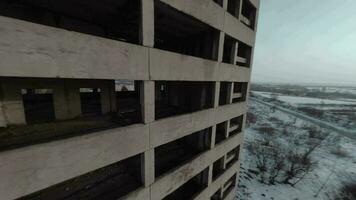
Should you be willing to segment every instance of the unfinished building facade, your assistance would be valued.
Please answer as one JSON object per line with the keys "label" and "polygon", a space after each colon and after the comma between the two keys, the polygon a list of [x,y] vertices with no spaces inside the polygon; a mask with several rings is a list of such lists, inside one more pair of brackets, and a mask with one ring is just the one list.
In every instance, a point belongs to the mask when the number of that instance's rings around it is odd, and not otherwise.
{"label": "unfinished building facade", "polygon": [[0,0],[0,199],[7,200],[13,199],[54,200],[64,199],[145,200],[186,200],[190,199],[213,200],[233,199],[239,175],[240,153],[246,116],[249,85],[256,31],[259,0],[107,0],[103,1],[81,0]]}

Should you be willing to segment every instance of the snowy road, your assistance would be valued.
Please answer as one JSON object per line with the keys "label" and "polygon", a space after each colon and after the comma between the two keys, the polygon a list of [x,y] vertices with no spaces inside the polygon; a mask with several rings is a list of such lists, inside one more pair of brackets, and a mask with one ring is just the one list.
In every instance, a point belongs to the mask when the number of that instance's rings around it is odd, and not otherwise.
{"label": "snowy road", "polygon": [[309,116],[292,110],[287,109],[283,107],[270,103],[260,100],[256,98],[250,97],[250,100],[269,106],[272,106],[281,111],[292,115],[301,119],[306,120],[312,123],[316,124],[321,127],[332,130],[339,134],[354,140],[356,140],[356,132],[348,130],[342,127],[337,126],[329,123]]}

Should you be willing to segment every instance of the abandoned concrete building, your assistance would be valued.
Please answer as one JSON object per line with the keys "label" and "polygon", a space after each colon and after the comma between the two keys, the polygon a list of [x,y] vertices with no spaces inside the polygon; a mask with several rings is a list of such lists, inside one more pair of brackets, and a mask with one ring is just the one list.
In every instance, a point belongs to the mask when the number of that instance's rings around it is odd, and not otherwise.
{"label": "abandoned concrete building", "polygon": [[51,200],[68,199],[97,199],[186,200],[191,199],[212,200],[233,199],[239,175],[240,157],[246,110],[259,4],[259,0],[106,0],[102,1],[86,0],[0,0],[0,200],[15,199]]}

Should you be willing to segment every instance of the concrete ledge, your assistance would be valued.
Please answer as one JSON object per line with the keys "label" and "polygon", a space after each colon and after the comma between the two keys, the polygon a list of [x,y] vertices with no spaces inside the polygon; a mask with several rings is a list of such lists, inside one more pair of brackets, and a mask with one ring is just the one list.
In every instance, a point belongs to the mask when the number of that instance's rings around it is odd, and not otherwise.
{"label": "concrete ledge", "polygon": [[147,200],[147,196],[148,198],[150,195],[150,188],[148,187],[144,187],[140,188],[121,198],[118,200]]}
{"label": "concrete ledge", "polygon": [[161,145],[175,140],[212,126],[218,123],[226,121],[243,114],[247,112],[246,103],[242,102],[238,103],[217,107],[219,108],[213,109],[209,109],[196,112],[167,118],[156,121],[150,124],[150,148],[154,148]]}
{"label": "concrete ledge", "polygon": [[28,22],[20,20],[0,16],[0,36],[1,40],[0,45],[0,76],[27,77],[69,78],[113,79],[123,79],[146,80],[149,78],[148,71],[148,48],[136,45],[79,33]]}
{"label": "concrete ledge", "polygon": [[251,68],[237,66],[235,65],[223,63],[220,63],[219,66],[218,75],[219,73],[219,81],[223,81],[242,82],[248,82],[250,81],[251,73]]}
{"label": "concrete ledge", "polygon": [[148,125],[134,125],[132,126],[108,130],[96,133],[48,143],[36,145],[0,153],[0,175],[2,182],[0,186],[0,192],[2,199],[14,199],[34,192],[75,177],[119,161],[146,151],[149,147],[149,132]]}
{"label": "concrete ledge", "polygon": [[[238,176],[240,165],[240,161],[238,161],[226,171],[218,178],[206,189],[195,198],[194,200],[205,200],[210,199],[213,194],[222,186],[226,183],[225,182],[229,180],[233,175],[237,173]],[[233,193],[235,192],[230,192]],[[233,191],[235,191],[234,189]]]}
{"label": "concrete ledge", "polygon": [[153,80],[173,80],[196,81],[213,81],[218,79],[218,62],[214,61],[191,56],[184,55],[172,52],[155,49],[150,49],[150,78]]}
{"label": "concrete ledge", "polygon": [[215,3],[211,0],[193,0],[195,1],[189,0],[161,0],[161,2],[165,3],[178,10],[192,16],[205,23],[219,30],[223,30],[224,13],[225,13],[224,9]]}
{"label": "concrete ledge", "polygon": [[238,40],[247,44],[248,45],[253,47],[255,43],[255,40],[256,32],[249,28],[241,22],[235,17],[230,14],[231,13],[226,12],[225,16],[224,27],[224,32],[230,36]]}
{"label": "concrete ledge", "polygon": [[[193,160],[188,163],[181,166],[167,173],[163,174],[161,178],[156,179],[155,183],[151,184],[151,199],[161,199],[167,195],[173,192],[182,185],[201,172],[215,161],[224,155],[228,152],[235,148],[242,142],[242,134],[238,134],[228,139],[220,145],[213,149],[209,151],[203,153],[194,158]],[[235,168],[235,172],[238,165],[234,164],[231,168]]]}

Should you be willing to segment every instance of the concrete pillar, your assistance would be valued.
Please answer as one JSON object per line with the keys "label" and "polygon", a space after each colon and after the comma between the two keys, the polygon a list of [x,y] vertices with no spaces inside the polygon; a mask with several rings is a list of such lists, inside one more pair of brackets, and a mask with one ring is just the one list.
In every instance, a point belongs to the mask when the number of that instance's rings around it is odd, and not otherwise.
{"label": "concrete pillar", "polygon": [[215,83],[213,87],[213,107],[216,108],[219,106],[220,89],[220,82],[215,82]]}
{"label": "concrete pillar", "polygon": [[151,185],[154,181],[155,180],[155,176],[154,159],[155,159],[154,154],[154,149],[150,149],[142,154],[141,158],[142,162],[142,181],[145,187],[147,187]]}
{"label": "concrete pillar", "polygon": [[228,0],[223,0],[223,6],[224,10],[227,10],[228,4]]}
{"label": "concrete pillar", "polygon": [[0,99],[0,127],[6,127],[7,125],[4,113],[2,108],[3,106],[1,98]]}
{"label": "concrete pillar", "polygon": [[4,120],[6,125],[17,125],[26,124],[26,120],[23,103],[22,99],[21,88],[14,84],[1,82],[2,100],[2,111]]}
{"label": "concrete pillar", "polygon": [[235,65],[236,65],[237,60],[238,46],[238,42],[237,41],[233,42],[233,43],[231,51],[231,56],[232,64]]}
{"label": "concrete pillar", "polygon": [[215,125],[212,127],[211,136],[210,149],[213,149],[215,147],[216,135],[216,125]]}
{"label": "concrete pillar", "polygon": [[227,98],[228,104],[231,104],[233,99],[234,84],[234,82],[232,82],[228,84],[228,91]]}
{"label": "concrete pillar", "polygon": [[111,112],[115,112],[117,108],[116,104],[115,89],[115,82],[110,80],[109,81],[105,81],[105,85],[104,83],[102,88],[101,86],[101,102],[102,114],[106,114]]}
{"label": "concrete pillar", "polygon": [[140,93],[141,102],[142,118],[144,123],[146,124],[154,121],[155,119],[155,85],[154,81],[143,81],[141,85],[141,91],[140,89],[141,95]]}
{"label": "concrete pillar", "polygon": [[239,2],[238,7],[239,5],[238,10],[238,16],[237,14],[238,18],[239,19],[240,19],[242,11],[243,0],[239,0]]}
{"label": "concrete pillar", "polygon": [[218,62],[222,62],[223,58],[224,43],[225,39],[225,33],[221,31],[220,30],[219,37],[219,41],[218,56]]}
{"label": "concrete pillar", "polygon": [[208,177],[208,186],[210,186],[211,185],[213,180],[212,181],[213,177],[213,165],[211,165],[209,166]]}
{"label": "concrete pillar", "polygon": [[141,43],[143,46],[152,47],[154,46],[154,0],[141,0],[141,29],[140,33]]}

